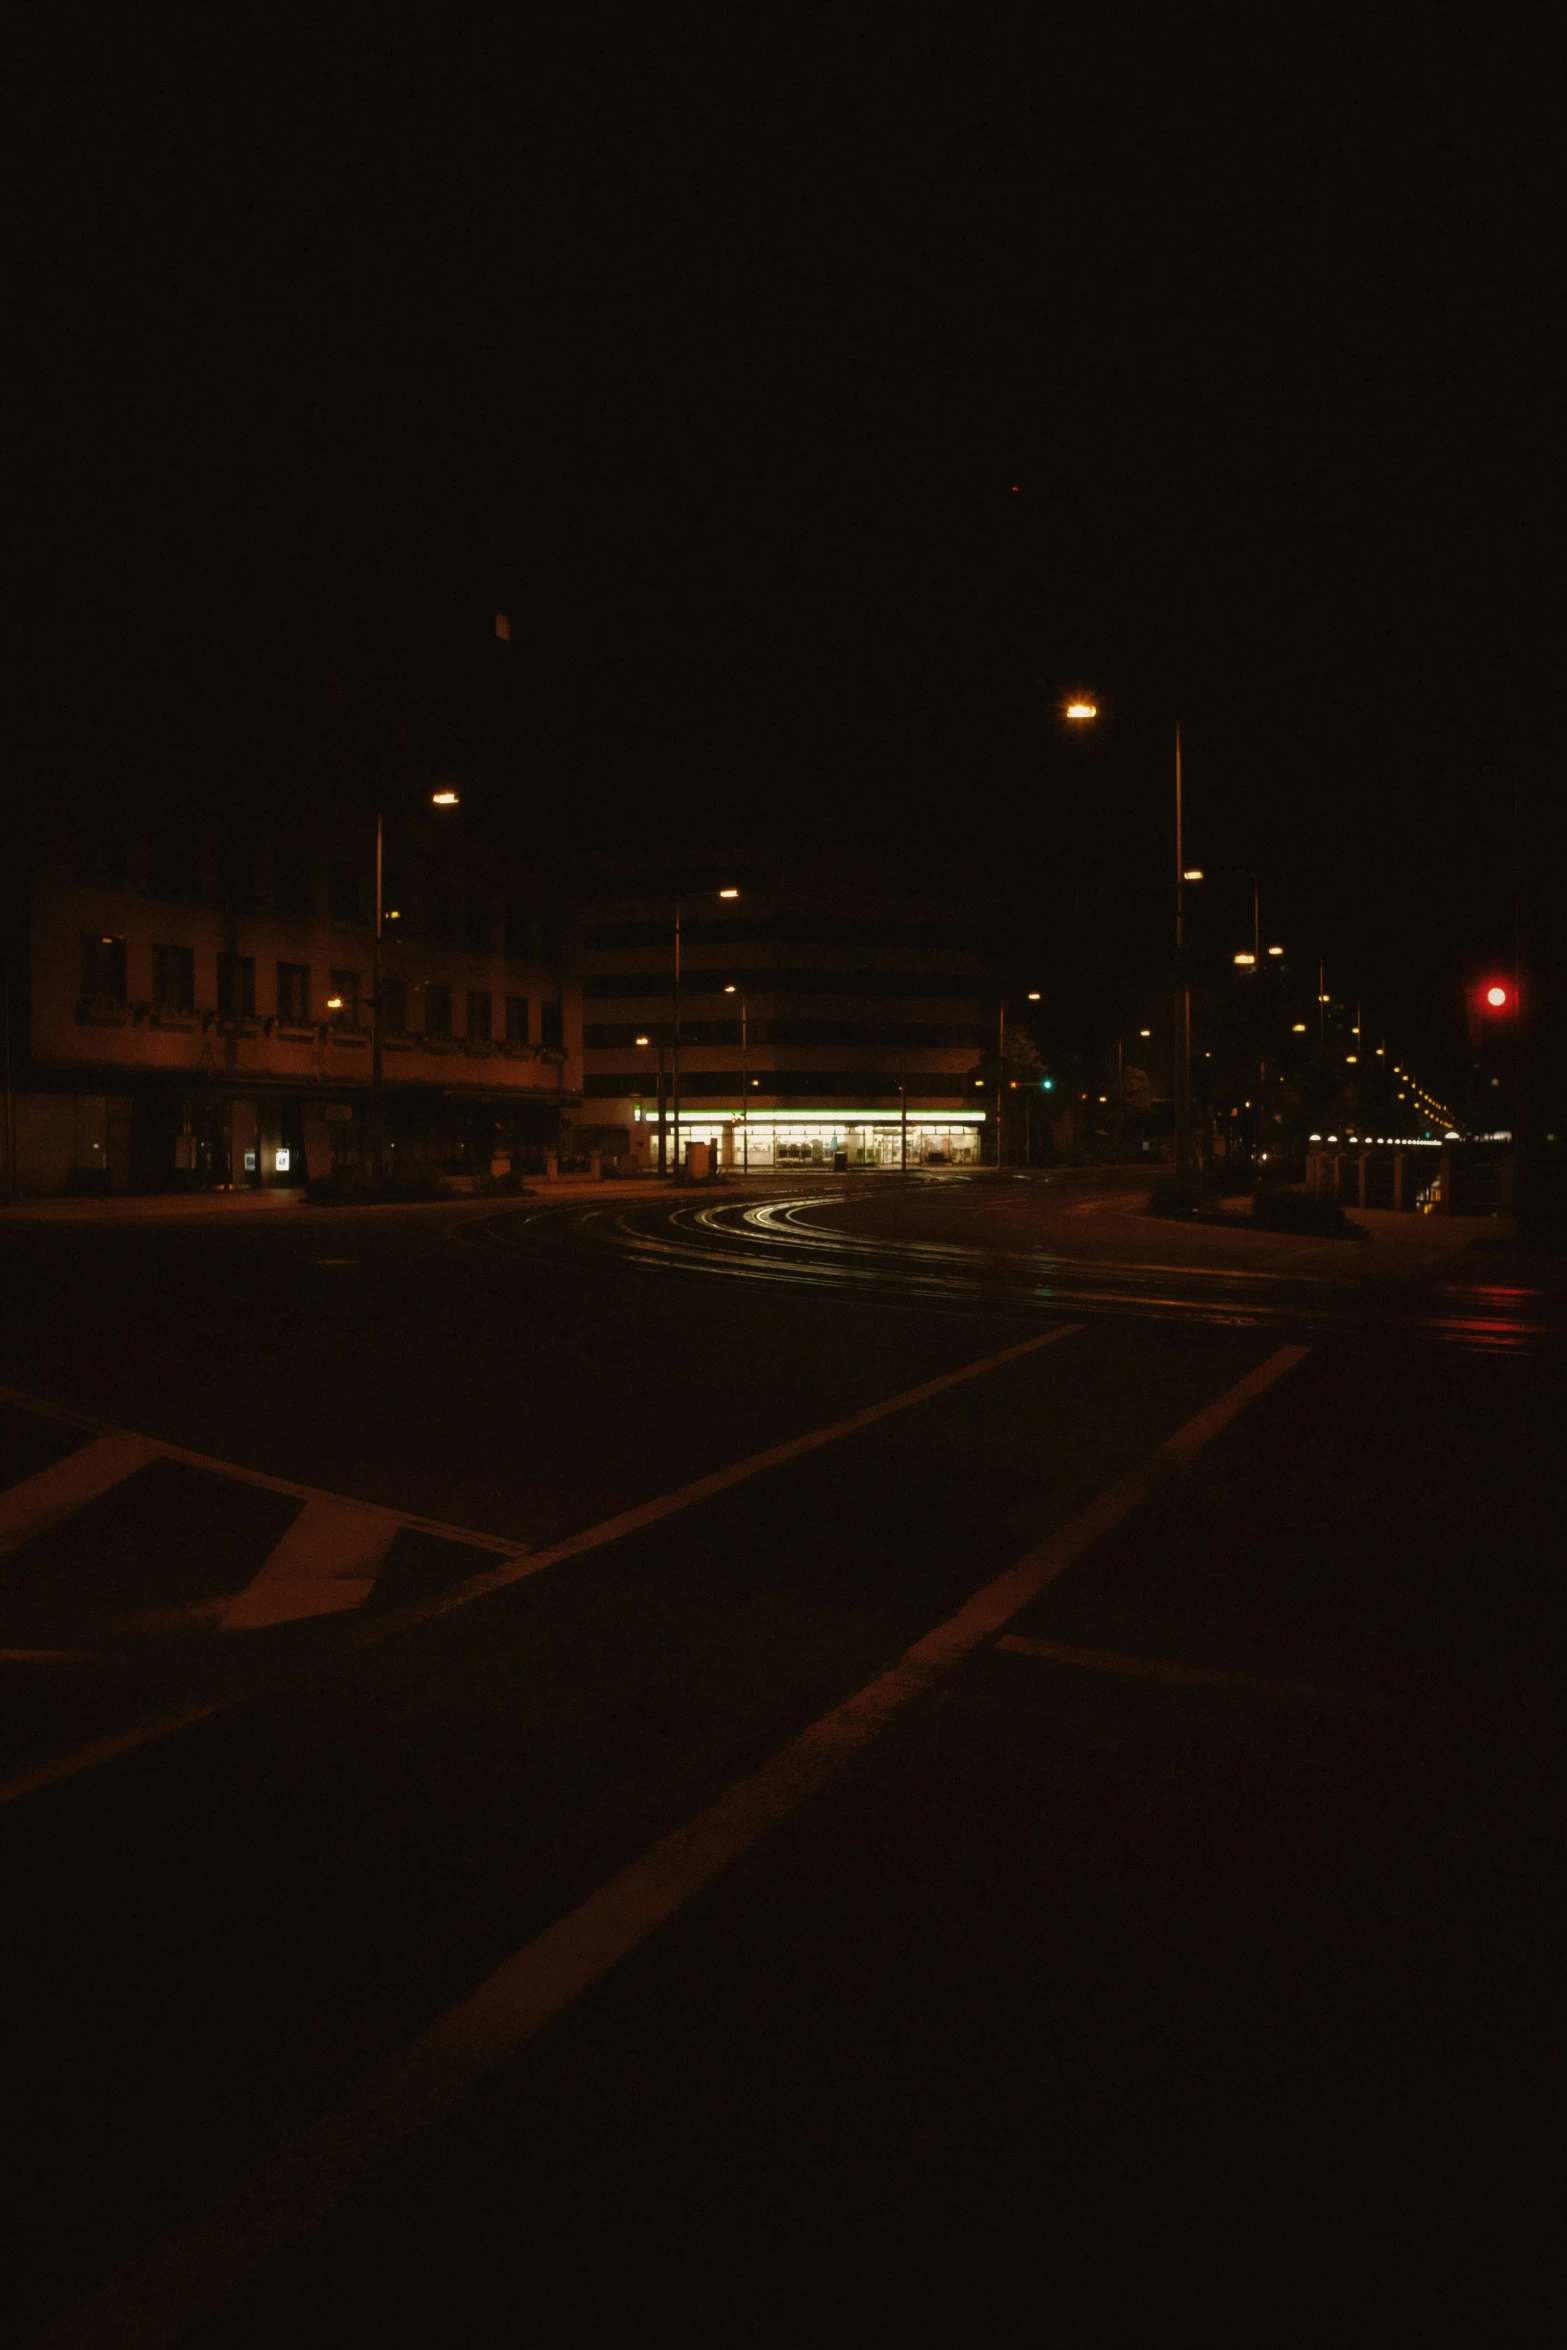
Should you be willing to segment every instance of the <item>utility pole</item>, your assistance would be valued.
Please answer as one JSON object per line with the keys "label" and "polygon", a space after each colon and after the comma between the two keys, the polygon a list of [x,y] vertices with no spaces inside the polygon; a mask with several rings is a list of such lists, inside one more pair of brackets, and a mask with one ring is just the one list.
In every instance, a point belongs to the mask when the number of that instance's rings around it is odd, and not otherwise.
{"label": "utility pole", "polygon": [[1004,1160],[1003,1121],[1005,1082],[1005,994],[1003,989],[999,1006],[998,1037],[998,1070],[996,1094],[996,1163],[998,1171],[1002,1168]]}
{"label": "utility pole", "polygon": [[907,1110],[907,1085],[905,1080],[899,1084],[900,1102],[900,1170],[904,1175],[907,1171],[908,1115]]}

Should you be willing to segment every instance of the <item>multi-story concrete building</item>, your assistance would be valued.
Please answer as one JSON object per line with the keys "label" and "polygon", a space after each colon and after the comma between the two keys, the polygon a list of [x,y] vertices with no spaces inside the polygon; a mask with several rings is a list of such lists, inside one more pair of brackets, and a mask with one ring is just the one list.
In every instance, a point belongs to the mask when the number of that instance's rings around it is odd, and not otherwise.
{"label": "multi-story concrete building", "polygon": [[[350,802],[297,795],[227,812],[155,793],[69,792],[33,815],[31,843],[14,875],[8,912],[9,1118],[0,1130],[0,1164],[11,1135],[20,1190],[291,1183],[366,1159],[371,1087],[375,814]],[[569,933],[557,875],[468,836],[463,815],[424,809],[386,816],[382,1012],[386,1138],[392,1166],[535,1167],[562,1144],[563,1117],[580,1105],[580,997],[568,973]]]}
{"label": "multi-story concrete building", "polygon": [[[724,844],[595,856],[580,863],[585,1115],[619,1132],[635,1164],[657,1165],[660,1130],[673,1143],[677,1017],[679,1024],[680,1146],[706,1141],[722,1166],[761,1168],[800,1162],[835,1164],[974,1163],[991,1119],[993,1077],[979,1077],[982,1060],[996,1051],[1002,959],[994,882],[977,859],[900,850]],[[675,937],[679,906],[681,980],[676,1004]]]}

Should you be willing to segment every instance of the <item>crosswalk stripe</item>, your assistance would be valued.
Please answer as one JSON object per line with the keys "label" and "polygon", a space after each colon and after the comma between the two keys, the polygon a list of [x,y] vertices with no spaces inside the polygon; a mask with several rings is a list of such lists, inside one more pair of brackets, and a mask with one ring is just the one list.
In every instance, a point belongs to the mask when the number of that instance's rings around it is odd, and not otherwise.
{"label": "crosswalk stripe", "polygon": [[110,1434],[99,1437],[57,1463],[14,1486],[0,1492],[0,1555],[5,1553],[111,1489],[159,1456],[160,1446],[133,1434]]}
{"label": "crosswalk stripe", "polygon": [[225,1630],[247,1630],[352,1609],[367,1599],[403,1519],[396,1513],[366,1505],[317,1499],[308,1501],[252,1581],[229,1606],[222,1619]]}

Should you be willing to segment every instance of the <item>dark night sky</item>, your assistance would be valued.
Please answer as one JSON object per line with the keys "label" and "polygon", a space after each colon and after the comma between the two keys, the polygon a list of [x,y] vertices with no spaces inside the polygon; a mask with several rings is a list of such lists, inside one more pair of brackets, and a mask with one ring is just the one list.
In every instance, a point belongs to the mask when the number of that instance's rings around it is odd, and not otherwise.
{"label": "dark night sky", "polygon": [[[247,713],[268,676],[313,654],[387,674],[431,713],[500,690],[516,758],[504,790],[515,821],[563,820],[569,833],[843,831],[999,842],[1055,971],[1158,968],[1172,717],[1185,728],[1195,855],[1262,868],[1268,925],[1368,999],[1410,1050],[1441,1052],[1475,962],[1511,949],[1514,792],[1520,794],[1534,931],[1554,921],[1562,740],[1561,240],[1551,73],[1514,20],[1404,19],[1402,33],[1325,13],[751,7],[473,11],[410,34],[390,15],[48,11],[24,74],[31,231],[19,317],[30,465],[21,507],[29,739],[44,760],[194,768],[214,791],[252,789]],[[1064,741],[1054,703],[1081,682],[1108,712],[1093,744]],[[497,605],[514,624],[499,688],[488,627]]]}

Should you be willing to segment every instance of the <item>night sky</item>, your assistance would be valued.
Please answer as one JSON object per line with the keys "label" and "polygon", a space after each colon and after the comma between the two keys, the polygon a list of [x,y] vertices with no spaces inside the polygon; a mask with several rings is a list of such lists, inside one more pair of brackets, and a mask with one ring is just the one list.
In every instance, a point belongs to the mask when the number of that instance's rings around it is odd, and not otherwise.
{"label": "night sky", "polygon": [[[1038,970],[1059,990],[1151,984],[1165,952],[1172,721],[1182,719],[1195,858],[1261,870],[1265,924],[1440,1077],[1473,972],[1512,953],[1515,871],[1547,996],[1563,845],[1561,242],[1554,77],[1516,21],[1402,16],[1398,33],[1336,13],[651,6],[404,17],[354,12],[44,11],[22,69],[28,214],[21,305],[24,754],[15,776],[86,769],[179,773],[215,795],[253,792],[279,681],[316,671],[394,696],[421,754],[472,771],[512,830],[585,842],[699,832],[910,836],[999,849]],[[1056,710],[1080,686],[1106,713],[1093,740],[1067,740]]]}

